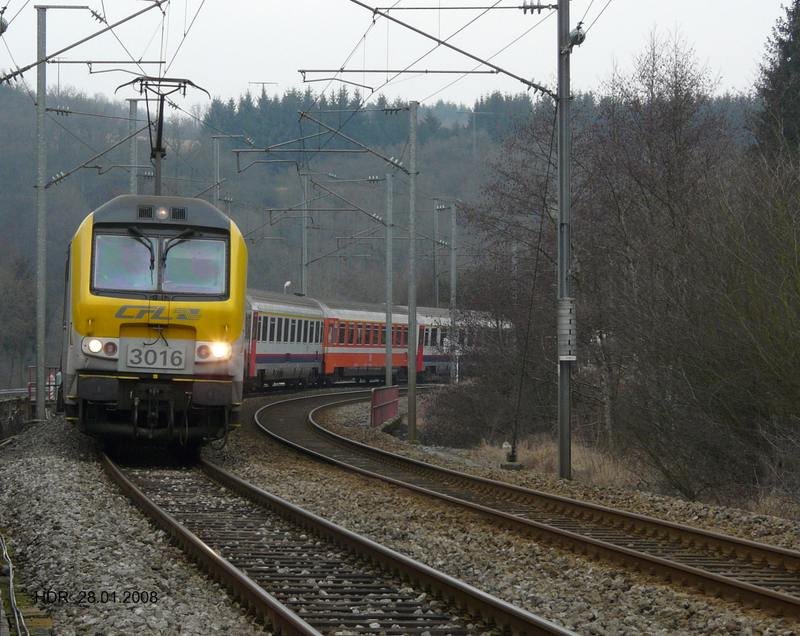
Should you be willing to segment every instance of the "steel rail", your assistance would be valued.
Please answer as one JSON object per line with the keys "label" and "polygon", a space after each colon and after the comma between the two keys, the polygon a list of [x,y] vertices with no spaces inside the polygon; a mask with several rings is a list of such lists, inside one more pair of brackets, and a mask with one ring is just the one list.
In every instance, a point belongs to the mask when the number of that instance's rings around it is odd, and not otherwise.
{"label": "steel rail", "polygon": [[395,477],[359,466],[307,447],[280,434],[261,423],[259,417],[263,411],[289,402],[334,396],[298,396],[268,405],[256,412],[256,422],[260,428],[276,439],[304,453],[355,472],[470,508],[497,521],[503,526],[523,531],[536,537],[581,553],[623,564],[652,575],[659,575],[669,580],[692,585],[708,593],[719,595],[789,616],[800,617],[800,597],[788,594],[728,576],[583,534],[580,530],[580,524],[601,523],[605,528],[628,532],[632,539],[639,540],[643,537],[654,540],[678,542],[689,549],[713,551],[729,558],[734,569],[736,559],[775,568],[777,577],[784,576],[791,578],[800,590],[800,552],[772,546],[586,502],[579,501],[444,468],[371,447],[336,434],[319,425],[313,417],[320,410],[362,401],[365,397],[355,397],[319,405],[308,413],[308,424],[316,435],[329,440],[335,444],[401,467],[408,471],[425,473],[434,478],[427,480],[440,485],[444,476],[473,491],[493,492],[516,505],[533,501],[539,508],[567,515],[579,526],[573,531],[495,508],[496,500],[491,506],[414,483],[403,477]]}
{"label": "steel rail", "polygon": [[[4,537],[0,534],[0,551],[7,564],[8,572],[8,596],[12,614],[14,619],[16,634],[19,636],[30,636],[30,632],[25,622],[24,615],[17,605],[15,593],[14,572],[15,568],[9,555]],[[0,608],[3,606],[0,598]]]}
{"label": "steel rail", "polygon": [[571,634],[572,632],[425,565],[294,505],[246,482],[241,478],[202,458],[199,464],[207,474],[230,489],[259,505],[270,509],[292,522],[308,529],[319,536],[326,538],[362,558],[379,564],[383,570],[401,577],[424,589],[435,590],[437,594],[472,614],[478,614],[486,621],[515,634]]}
{"label": "steel rail", "polygon": [[239,600],[263,619],[267,620],[283,634],[293,634],[309,636],[320,636],[319,632],[309,625],[229,562],[221,557],[173,517],[153,502],[138,488],[131,482],[106,454],[102,454],[102,464],[109,476],[138,507],[178,543],[180,547],[214,578],[230,589]]}
{"label": "steel rail", "polygon": [[[309,533],[337,546],[345,553],[367,563],[377,565],[387,576],[400,578],[421,589],[429,590],[470,617],[480,615],[487,624],[492,623],[506,633],[521,634],[572,634],[572,632],[503,601],[323,519],[248,483],[237,476],[206,460],[200,460],[200,469],[215,483],[301,529],[304,536]],[[247,605],[254,608],[259,615],[276,625],[281,633],[318,634],[314,626],[298,617],[291,609],[272,596],[255,581],[218,554],[213,545],[206,544],[177,519],[152,500],[119,469],[108,456],[102,455],[103,465],[112,477],[146,514],[165,530],[213,576],[228,586]],[[336,609],[332,600],[331,621],[336,622]],[[281,556],[276,554],[271,557],[280,566]],[[237,543],[248,543],[248,539],[236,538]],[[252,573],[251,568],[243,566],[243,570]],[[315,620],[309,615],[303,614],[310,621]],[[179,503],[177,507],[182,510],[184,505]]]}

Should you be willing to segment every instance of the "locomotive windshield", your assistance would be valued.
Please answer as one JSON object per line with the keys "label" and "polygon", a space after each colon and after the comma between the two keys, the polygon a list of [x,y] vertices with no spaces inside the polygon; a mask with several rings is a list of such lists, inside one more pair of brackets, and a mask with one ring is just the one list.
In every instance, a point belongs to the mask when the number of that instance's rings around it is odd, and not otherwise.
{"label": "locomotive windshield", "polygon": [[131,291],[153,291],[156,285],[156,275],[151,265],[151,253],[156,247],[154,239],[129,236],[99,235],[95,239],[94,262],[94,287],[100,289]]}
{"label": "locomotive windshield", "polygon": [[218,240],[187,239],[180,243],[174,244],[166,255],[166,261],[164,269],[163,291],[208,294],[222,294],[225,290],[226,267],[225,258],[225,242]]}
{"label": "locomotive windshield", "polygon": [[221,239],[164,237],[147,237],[138,232],[129,235],[99,234],[95,235],[93,262],[93,289],[100,291],[139,292],[161,292],[175,294],[220,296],[226,292],[227,267],[226,263],[227,243]]}

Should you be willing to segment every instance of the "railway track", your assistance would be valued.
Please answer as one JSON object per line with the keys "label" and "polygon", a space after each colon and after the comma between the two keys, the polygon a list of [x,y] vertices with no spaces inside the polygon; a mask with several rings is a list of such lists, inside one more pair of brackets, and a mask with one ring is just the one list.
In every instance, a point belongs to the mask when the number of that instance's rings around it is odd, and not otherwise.
{"label": "railway track", "polygon": [[719,596],[794,618],[800,617],[800,552],[771,546],[691,527],[473,476],[396,455],[343,438],[319,426],[314,417],[320,410],[367,399],[362,392],[350,392],[348,399],[327,395],[295,398],[267,405],[256,412],[256,422],[266,433],[300,451],[351,470],[464,506],[488,516],[500,525],[520,530],[535,537],[578,552],[617,563]]}
{"label": "railway track", "polygon": [[348,531],[261,490],[203,459],[198,466],[120,466],[103,454],[103,466],[125,493],[215,578],[224,583],[240,601],[284,634],[469,634],[492,633],[537,634],[570,634],[570,632]]}

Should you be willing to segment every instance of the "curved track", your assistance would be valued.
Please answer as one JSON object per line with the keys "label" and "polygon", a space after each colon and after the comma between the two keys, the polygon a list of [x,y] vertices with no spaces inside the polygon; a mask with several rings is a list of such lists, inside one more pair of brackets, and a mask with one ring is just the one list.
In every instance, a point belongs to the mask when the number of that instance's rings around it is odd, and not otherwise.
{"label": "curved track", "polygon": [[314,419],[315,413],[321,409],[368,399],[362,391],[337,396],[328,394],[284,400],[264,407],[256,413],[256,422],[269,435],[305,453],[352,470],[465,506],[489,516],[502,525],[522,530],[535,536],[586,554],[620,563],[750,605],[793,617],[800,617],[800,552],[766,545],[721,534],[468,475],[392,454],[343,438],[319,426]]}
{"label": "curved track", "polygon": [[346,530],[252,486],[204,459],[198,467],[120,467],[104,454],[103,463],[107,472],[135,502],[213,576],[228,586],[238,599],[284,634],[358,633],[375,634],[458,634],[501,633],[530,634],[568,634],[572,633]]}

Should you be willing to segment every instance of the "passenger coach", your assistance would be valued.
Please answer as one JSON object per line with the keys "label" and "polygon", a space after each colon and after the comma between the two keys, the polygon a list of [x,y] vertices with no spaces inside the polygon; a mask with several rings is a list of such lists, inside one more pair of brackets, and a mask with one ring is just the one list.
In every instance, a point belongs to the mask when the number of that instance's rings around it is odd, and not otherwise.
{"label": "passenger coach", "polygon": [[[334,301],[325,302],[308,297],[251,290],[248,294],[247,341],[248,361],[246,382],[255,388],[280,382],[291,386],[328,383],[343,380],[367,381],[385,379],[386,349],[385,305]],[[445,310],[423,307],[418,310],[417,356],[416,365],[420,378],[448,377],[451,357],[446,354],[449,313]],[[407,379],[408,314],[406,306],[394,306],[391,335],[393,376],[399,380]]]}

